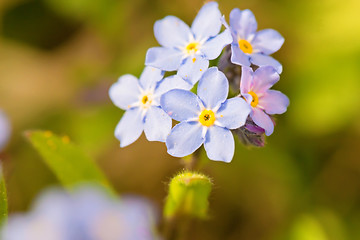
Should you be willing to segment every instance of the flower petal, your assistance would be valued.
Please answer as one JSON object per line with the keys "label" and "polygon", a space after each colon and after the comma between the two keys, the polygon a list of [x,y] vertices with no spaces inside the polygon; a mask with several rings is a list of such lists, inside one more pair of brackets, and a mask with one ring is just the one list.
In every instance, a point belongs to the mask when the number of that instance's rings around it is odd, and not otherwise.
{"label": "flower petal", "polygon": [[273,90],[269,90],[265,92],[265,93],[259,100],[259,105],[264,108],[265,112],[269,114],[280,114],[285,113],[289,104],[289,98],[285,95],[279,91]]}
{"label": "flower petal", "polygon": [[231,52],[232,50],[231,58],[231,62],[238,65],[244,66],[248,66],[248,68],[251,64],[250,61],[250,57],[246,54],[235,44],[231,44]]}
{"label": "flower petal", "polygon": [[253,49],[259,50],[264,54],[269,55],[279,50],[283,44],[284,43],[284,39],[281,34],[276,31],[277,30],[269,29],[263,29],[265,30],[258,31],[253,41],[252,42]]}
{"label": "flower petal", "polygon": [[211,126],[213,127],[209,127],[207,132],[206,137],[204,144],[205,149],[210,160],[221,161],[229,163],[233,159],[235,147],[233,135],[231,134],[230,130],[221,127],[215,126]]}
{"label": "flower petal", "polygon": [[129,145],[135,141],[139,138],[143,130],[144,125],[143,122],[144,117],[142,116],[142,112],[140,108],[133,108],[128,110],[127,110],[122,117],[122,118],[116,127],[115,131],[115,135],[116,137],[120,142],[120,147],[124,147]]}
{"label": "flower petal", "polygon": [[222,23],[221,22],[221,13],[219,9],[218,8],[218,3],[216,2],[209,2],[202,7],[198,13],[192,24],[191,29],[195,36],[195,39],[199,41],[201,40],[205,40],[218,34],[220,31]]}
{"label": "flower petal", "polygon": [[225,31],[206,42],[204,44],[201,49],[201,51],[205,56],[207,59],[212,60],[218,57],[221,53],[224,47],[231,43],[233,40],[230,30],[226,29]]}
{"label": "flower petal", "polygon": [[132,75],[128,74],[120,77],[118,81],[111,86],[109,90],[109,94],[110,98],[115,105],[120,108],[125,110],[131,107],[131,105],[137,102],[140,94],[140,87],[138,81],[138,79]]}
{"label": "flower petal", "polygon": [[276,69],[276,70],[280,75],[282,72],[282,66],[278,61],[271,57],[263,54],[257,53],[253,54],[252,54],[250,58],[251,63],[258,66],[271,66]]}
{"label": "flower petal", "polygon": [[254,15],[251,10],[246,9],[242,11],[240,9],[236,8],[231,11],[230,16],[230,26],[231,28],[237,35],[239,37],[242,39],[249,40],[249,36],[250,38],[256,32],[257,28],[257,23]]}
{"label": "flower petal", "polygon": [[255,124],[264,129],[265,131],[265,135],[269,136],[270,135],[273,133],[274,129],[274,124],[270,117],[261,109],[259,108],[253,108],[253,110],[251,114],[250,115]]}
{"label": "flower petal", "polygon": [[217,67],[211,67],[205,72],[199,82],[197,91],[199,98],[203,101],[204,105],[207,109],[212,109],[219,106],[226,100],[228,95],[229,87],[228,81],[225,75],[220,71],[219,71]]}
{"label": "flower petal", "polygon": [[155,37],[160,44],[162,46],[171,48],[174,47],[180,47],[185,46],[188,41],[190,36],[192,34],[188,25],[178,18],[174,16],[168,16],[164,18],[155,22],[154,27],[154,33]]}
{"label": "flower petal", "polygon": [[150,66],[161,69],[162,70],[169,71],[173,71],[177,70],[182,62],[184,55],[180,50],[168,48],[158,47],[153,47],[148,50],[146,56],[145,65]]}
{"label": "flower petal", "polygon": [[244,66],[240,69],[242,69],[241,76],[240,86],[240,90],[241,94],[247,94],[250,90],[251,92],[251,88],[253,80],[253,72],[252,68]]}
{"label": "flower petal", "polygon": [[216,121],[223,127],[225,127],[229,129],[235,129],[240,127],[244,125],[248,116],[251,111],[251,108],[247,102],[243,99],[239,97],[235,97],[230,99],[229,99],[223,103],[218,111],[217,110],[216,117]]}
{"label": "flower petal", "polygon": [[193,58],[189,57],[186,59],[184,64],[180,66],[180,67],[177,74],[187,81],[193,85],[200,79],[204,72],[208,69],[209,63],[209,61],[200,56],[194,56]]}
{"label": "flower petal", "polygon": [[173,89],[177,89],[190,90],[193,86],[178,75],[174,75],[166,78],[165,78],[158,83],[158,85],[155,90],[154,94],[156,95],[156,99],[160,105],[160,97],[165,93]]}
{"label": "flower petal", "polygon": [[155,88],[157,82],[161,80],[162,79],[164,75],[164,71],[161,71],[160,69],[148,66],[146,66],[143,71],[141,75],[139,80],[140,82],[140,84],[144,90],[146,90],[150,88]]}
{"label": "flower petal", "polygon": [[203,128],[198,122],[181,122],[172,129],[170,134],[166,140],[166,144],[169,154],[176,157],[183,157],[188,155],[192,153],[201,146],[204,141],[202,134]]}
{"label": "flower petal", "polygon": [[149,108],[146,114],[144,127],[144,131],[146,136],[149,141],[156,141],[165,142],[166,138],[169,134],[171,130],[172,125],[172,121],[170,117],[159,107],[152,106],[154,107]]}
{"label": "flower petal", "polygon": [[265,67],[260,67],[254,72],[253,77],[253,81],[252,88],[253,90],[256,94],[263,93],[270,88],[276,83],[279,81],[280,77],[279,75],[273,67],[269,66],[263,66]]}
{"label": "flower petal", "polygon": [[162,108],[169,116],[177,121],[183,121],[191,119],[198,118],[200,110],[199,100],[196,95],[189,91],[179,89],[175,89],[169,91],[161,96],[160,103]]}

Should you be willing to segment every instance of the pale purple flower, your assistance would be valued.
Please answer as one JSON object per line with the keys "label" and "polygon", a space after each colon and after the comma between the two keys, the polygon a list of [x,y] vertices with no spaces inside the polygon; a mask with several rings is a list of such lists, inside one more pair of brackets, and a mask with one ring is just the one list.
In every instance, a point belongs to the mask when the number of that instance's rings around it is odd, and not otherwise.
{"label": "pale purple flower", "polygon": [[209,60],[213,60],[219,56],[225,46],[231,43],[232,39],[230,31],[226,30],[220,34],[219,33],[222,25],[221,20],[221,14],[218,8],[218,3],[214,2],[209,2],[202,7],[192,24],[191,28],[181,20],[174,16],[168,16],[163,19],[156,22],[154,26],[154,34],[161,47],[150,48],[147,53],[145,64],[151,66],[167,71],[173,71],[178,70],[178,74],[192,84],[195,84],[200,78],[203,72],[208,68]]}
{"label": "pale purple flower", "polygon": [[170,134],[166,140],[166,144],[169,154],[176,157],[183,157],[192,153],[203,144],[210,160],[230,162],[233,157],[235,148],[233,136],[230,129],[235,129],[241,127],[245,122],[250,112],[250,108],[244,100],[238,97],[227,99],[229,88],[228,81],[223,73],[215,67],[211,67],[205,72],[199,82],[197,90],[198,95],[186,90],[172,90],[164,94],[161,98],[161,106],[173,119],[181,122],[172,129]]}
{"label": "pale purple flower", "polygon": [[252,64],[259,66],[266,66],[268,65],[274,67],[279,74],[282,72],[282,65],[276,60],[270,56],[272,54],[280,49],[284,42],[284,38],[275,30],[271,29],[266,29],[257,31],[257,23],[254,14],[248,9],[242,11],[235,7],[230,14],[230,28],[223,19],[224,23],[230,29],[233,37],[233,41],[231,45],[232,54],[231,59],[232,63],[244,66],[249,66]]}
{"label": "pale purple flower", "polygon": [[3,111],[1,109],[0,112],[0,152],[2,151],[8,142],[8,141],[10,137],[11,130],[9,121],[7,117]]}
{"label": "pale purple flower", "polygon": [[276,114],[281,114],[286,112],[289,102],[288,97],[279,91],[269,89],[281,78],[274,68],[270,66],[266,66],[264,67],[259,67],[254,73],[251,67],[242,67],[242,73],[240,87],[241,96],[243,96],[248,103],[252,109],[250,116],[255,123],[257,125],[265,130],[265,134],[268,136],[272,134],[274,129],[274,123],[269,115]]}
{"label": "pale purple flower", "polygon": [[157,217],[152,205],[147,200],[137,197],[123,197],[119,199],[113,198],[107,195],[103,190],[88,186],[79,188],[70,195],[62,190],[53,190],[43,193],[37,200],[35,205],[29,213],[13,215],[9,217],[8,224],[4,226],[0,236],[2,240],[91,240],[158,240],[160,239],[156,232],[155,225],[157,221]]}
{"label": "pale purple flower", "polygon": [[109,93],[111,99],[115,105],[124,110],[126,110],[115,130],[115,136],[119,139],[121,147],[124,147],[132,143],[138,139],[143,131],[149,141],[157,141],[164,142],[171,129],[172,125],[171,118],[160,108],[160,96],[171,89],[190,89],[192,86],[187,82],[177,75],[171,76],[163,79],[164,72],[158,69],[151,67],[146,67],[141,75],[139,81],[135,76],[128,74],[120,77],[118,81],[111,86]]}

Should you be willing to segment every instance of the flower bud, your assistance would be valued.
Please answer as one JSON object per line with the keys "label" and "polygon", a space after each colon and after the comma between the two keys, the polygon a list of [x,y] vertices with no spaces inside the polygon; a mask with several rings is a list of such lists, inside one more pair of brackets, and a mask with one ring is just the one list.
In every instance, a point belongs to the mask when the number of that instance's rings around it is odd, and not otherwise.
{"label": "flower bud", "polygon": [[249,116],[245,124],[245,125],[237,129],[233,130],[233,132],[237,135],[239,139],[244,145],[249,146],[264,147],[265,143],[265,130],[262,128],[258,126],[252,121],[250,117]]}
{"label": "flower bud", "polygon": [[205,218],[207,214],[209,204],[208,199],[209,195],[211,191],[212,184],[210,179],[206,175],[188,171],[186,171],[179,174],[172,179],[169,186],[169,192],[166,201],[164,212],[165,217],[172,218],[176,216],[188,216],[200,218]]}

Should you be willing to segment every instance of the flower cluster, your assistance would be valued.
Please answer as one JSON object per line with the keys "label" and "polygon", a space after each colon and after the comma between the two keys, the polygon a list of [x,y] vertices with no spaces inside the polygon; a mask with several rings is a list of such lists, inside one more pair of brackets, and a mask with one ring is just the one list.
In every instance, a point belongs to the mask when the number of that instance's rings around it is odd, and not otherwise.
{"label": "flower cluster", "polygon": [[112,198],[99,189],[87,187],[81,187],[75,191],[72,195],[60,190],[51,190],[41,195],[30,213],[22,215],[14,215],[9,218],[8,222],[1,231],[0,237],[4,240],[60,240],[79,239],[90,240],[94,239],[99,240],[118,240],[122,239],[131,240],[153,240],[160,239],[155,230],[156,218],[155,213],[150,204],[145,200],[141,198],[131,197],[123,197],[119,200]]}
{"label": "flower cluster", "polygon": [[[258,146],[263,146],[263,135],[272,135],[274,128],[273,114],[281,114],[285,112],[289,104],[289,99],[281,92],[269,89],[279,80],[279,75],[282,71],[282,65],[269,55],[279,50],[285,40],[278,32],[272,29],[266,29],[257,32],[257,23],[253,14],[250,10],[233,9],[230,14],[230,26],[220,12],[217,2],[208,2],[201,9],[190,27],[181,20],[174,16],[168,16],[156,22],[154,26],[155,37],[161,46],[151,48],[147,51],[144,70],[139,79],[131,75],[124,75],[110,88],[109,95],[115,105],[126,111],[115,131],[115,135],[120,141],[120,147],[127,146],[137,140],[143,131],[149,141],[156,141],[165,142],[170,156],[182,157],[191,154],[203,144],[210,160],[229,162],[233,159],[235,147],[232,131],[236,133],[246,133],[247,143]],[[235,79],[240,79],[239,95],[228,99],[229,85]],[[230,50],[223,57],[228,58],[224,67],[224,61],[220,61],[220,70],[215,66],[209,67],[209,60],[213,60],[219,57],[225,47]],[[227,72],[235,67],[240,67],[241,71],[235,72],[229,80]],[[175,75],[164,78],[165,71],[177,71]],[[172,129],[172,119],[179,122]],[[226,26],[225,30],[221,32],[222,25]],[[197,86],[197,96],[193,91]]]}

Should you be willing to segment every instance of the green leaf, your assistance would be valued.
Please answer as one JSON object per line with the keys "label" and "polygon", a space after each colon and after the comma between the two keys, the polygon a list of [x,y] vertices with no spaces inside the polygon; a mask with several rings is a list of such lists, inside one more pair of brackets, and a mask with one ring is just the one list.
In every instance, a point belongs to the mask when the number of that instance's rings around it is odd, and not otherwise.
{"label": "green leaf", "polygon": [[49,131],[29,131],[24,134],[34,147],[40,154],[43,157],[44,161],[57,177],[63,186],[68,189],[71,190],[81,183],[93,183],[98,184],[106,188],[113,193],[115,192],[103,173],[96,165],[94,161],[85,154],[77,147],[72,143],[70,141],[69,137],[65,136],[61,137],[55,135]]}
{"label": "green leaf", "polygon": [[5,183],[2,171],[1,164],[0,166],[0,226],[6,221],[8,213],[7,202],[7,195],[6,190]]}
{"label": "green leaf", "polygon": [[206,218],[209,205],[208,199],[211,191],[212,185],[211,181],[207,176],[197,173],[186,171],[179,174],[172,179],[170,183],[168,196],[166,200],[164,211],[164,215],[169,218],[172,218],[176,216],[188,216],[200,218]]}

